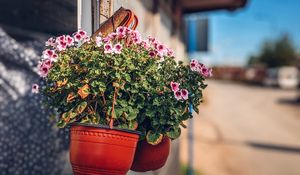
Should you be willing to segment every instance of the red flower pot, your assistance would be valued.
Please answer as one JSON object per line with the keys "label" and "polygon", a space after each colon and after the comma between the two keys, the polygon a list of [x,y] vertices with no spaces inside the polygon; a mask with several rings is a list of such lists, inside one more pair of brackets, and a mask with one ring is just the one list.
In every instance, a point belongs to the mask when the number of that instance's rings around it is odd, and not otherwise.
{"label": "red flower pot", "polygon": [[73,171],[75,175],[125,175],[130,168],[133,161],[134,155],[139,137],[138,133],[130,130],[112,129],[97,126],[85,125],[78,124],[71,127],[70,159]]}
{"label": "red flower pot", "polygon": [[143,140],[139,142],[137,147],[133,163],[131,167],[131,170],[138,172],[143,172],[156,170],[164,166],[167,160],[169,154],[170,148],[170,140],[168,137],[164,137],[162,141],[162,142],[157,145],[153,145],[149,144],[146,140]]}

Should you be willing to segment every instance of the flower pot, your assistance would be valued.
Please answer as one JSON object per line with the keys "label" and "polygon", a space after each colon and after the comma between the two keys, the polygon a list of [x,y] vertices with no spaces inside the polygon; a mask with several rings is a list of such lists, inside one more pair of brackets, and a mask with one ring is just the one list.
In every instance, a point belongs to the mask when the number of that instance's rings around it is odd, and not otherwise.
{"label": "flower pot", "polygon": [[107,127],[102,127],[90,125],[77,124],[71,126],[70,159],[73,171],[75,175],[125,175],[130,168],[132,164],[136,147],[139,137],[138,132],[130,130],[118,129],[110,129]]}
{"label": "flower pot", "polygon": [[143,140],[139,142],[137,147],[133,163],[131,167],[131,171],[142,172],[151,171],[156,170],[162,168],[165,164],[167,160],[169,154],[170,148],[170,140],[168,137],[164,137],[162,141],[162,142],[157,145],[153,145],[149,144],[146,140]]}

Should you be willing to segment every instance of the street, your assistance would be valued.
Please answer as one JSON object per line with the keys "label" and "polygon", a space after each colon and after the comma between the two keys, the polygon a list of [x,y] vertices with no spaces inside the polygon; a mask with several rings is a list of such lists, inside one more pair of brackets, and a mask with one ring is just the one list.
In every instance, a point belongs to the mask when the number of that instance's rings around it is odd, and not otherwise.
{"label": "street", "polygon": [[[194,136],[195,140],[194,149],[194,167],[204,175],[300,175],[300,105],[292,103],[297,92],[293,90],[285,90],[274,88],[269,88],[254,86],[250,86],[228,82],[214,81],[208,81],[208,87],[204,94],[205,103],[200,106],[200,115],[194,115]],[[187,129],[182,133],[181,144],[181,151],[180,155],[183,163],[187,164],[188,157],[187,144]]]}

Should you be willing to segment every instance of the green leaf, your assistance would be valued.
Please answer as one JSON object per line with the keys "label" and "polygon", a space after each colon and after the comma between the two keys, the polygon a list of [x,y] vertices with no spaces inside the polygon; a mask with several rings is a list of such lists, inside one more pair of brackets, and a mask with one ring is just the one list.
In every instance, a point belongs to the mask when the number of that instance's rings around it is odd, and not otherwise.
{"label": "green leaf", "polygon": [[136,119],[137,115],[139,111],[136,109],[131,109],[126,117],[126,119],[130,121]]}
{"label": "green leaf", "polygon": [[57,123],[57,127],[62,128],[64,128],[67,124],[68,123],[64,122],[64,120],[59,120]]}
{"label": "green leaf", "polygon": [[81,114],[86,108],[87,106],[87,102],[82,102],[76,107],[75,111],[77,114]]}
{"label": "green leaf", "polygon": [[168,132],[166,134],[169,138],[173,139],[177,139],[180,135],[181,133],[181,129],[179,128],[175,128],[177,129],[172,129]]}
{"label": "green leaf", "polygon": [[123,113],[123,109],[121,108],[116,108],[114,109],[115,113],[115,118],[117,118],[121,117]]}
{"label": "green leaf", "polygon": [[137,121],[129,121],[128,128],[128,129],[135,130],[138,126],[138,125]]}
{"label": "green leaf", "polygon": [[163,135],[159,133],[154,132],[150,130],[150,132],[149,130],[146,136],[146,139],[148,143],[152,145],[156,145],[160,143],[162,141]]}

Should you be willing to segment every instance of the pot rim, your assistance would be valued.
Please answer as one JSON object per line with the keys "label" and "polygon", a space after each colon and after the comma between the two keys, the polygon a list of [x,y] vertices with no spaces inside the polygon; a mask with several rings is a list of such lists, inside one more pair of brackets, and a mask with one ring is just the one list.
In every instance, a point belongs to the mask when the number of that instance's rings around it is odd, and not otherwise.
{"label": "pot rim", "polygon": [[104,125],[98,124],[100,125],[95,124],[81,123],[75,122],[69,125],[70,127],[73,126],[83,126],[97,128],[105,129],[114,130],[125,132],[130,133],[136,134],[140,136],[144,135],[139,131],[127,129],[114,127],[112,128],[108,127],[110,126]]}

